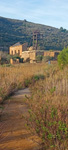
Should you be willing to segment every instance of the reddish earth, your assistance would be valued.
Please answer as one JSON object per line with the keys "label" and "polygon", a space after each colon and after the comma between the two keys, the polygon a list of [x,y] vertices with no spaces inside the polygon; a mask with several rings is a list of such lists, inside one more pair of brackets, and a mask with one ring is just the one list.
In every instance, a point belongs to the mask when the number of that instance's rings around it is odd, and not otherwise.
{"label": "reddish earth", "polygon": [[33,135],[29,129],[28,131],[25,125],[26,122],[25,117],[28,117],[28,107],[24,100],[25,95],[29,96],[30,94],[30,93],[29,89],[25,89],[23,90],[19,90],[19,91],[15,93],[16,94],[7,100],[5,100],[3,106],[4,108],[1,113],[0,120],[0,150],[39,150],[41,149],[40,142],[41,144],[39,137],[37,135]]}

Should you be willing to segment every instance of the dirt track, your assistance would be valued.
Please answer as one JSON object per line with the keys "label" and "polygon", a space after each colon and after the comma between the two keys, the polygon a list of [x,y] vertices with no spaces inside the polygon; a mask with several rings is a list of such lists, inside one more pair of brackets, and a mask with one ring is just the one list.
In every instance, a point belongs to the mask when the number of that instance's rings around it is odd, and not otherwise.
{"label": "dirt track", "polygon": [[25,118],[22,116],[27,116],[28,118],[28,106],[25,104],[24,99],[25,95],[29,96],[30,94],[30,92],[28,88],[27,89],[21,90],[15,93],[14,96],[13,96],[9,99],[5,101],[3,105],[4,109],[3,108],[2,113],[0,119],[0,150],[37,150],[39,149],[39,145],[40,141],[38,137],[36,135],[32,135],[32,133],[26,129],[25,122],[26,124]]}

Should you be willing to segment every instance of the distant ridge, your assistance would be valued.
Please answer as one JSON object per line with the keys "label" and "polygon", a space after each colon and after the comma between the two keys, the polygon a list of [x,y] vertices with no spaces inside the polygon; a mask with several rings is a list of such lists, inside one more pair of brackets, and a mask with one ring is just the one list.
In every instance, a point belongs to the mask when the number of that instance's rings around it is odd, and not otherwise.
{"label": "distant ridge", "polygon": [[62,50],[63,48],[68,46],[68,30],[61,28],[60,29],[44,25],[40,24],[32,23],[33,22],[29,22],[26,20],[22,20],[24,21],[20,20],[12,19],[8,18],[0,17],[0,50],[4,51],[8,51],[9,50],[9,46],[10,46],[18,42],[25,43],[23,42],[28,42],[28,46],[32,46],[33,45],[32,41],[33,43],[32,34],[33,36],[33,31],[38,30],[43,34],[43,39],[41,40],[39,40],[39,45],[41,50]]}

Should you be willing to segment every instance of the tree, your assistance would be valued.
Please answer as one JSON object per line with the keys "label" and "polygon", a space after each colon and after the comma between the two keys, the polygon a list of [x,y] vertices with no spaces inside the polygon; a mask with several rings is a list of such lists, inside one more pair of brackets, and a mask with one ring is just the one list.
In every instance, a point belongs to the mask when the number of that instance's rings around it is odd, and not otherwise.
{"label": "tree", "polygon": [[62,32],[66,32],[67,30],[62,27],[60,27],[60,31]]}
{"label": "tree", "polygon": [[58,63],[60,67],[60,68],[64,68],[68,63],[68,47],[66,48],[65,48],[62,50],[58,56]]}
{"label": "tree", "polygon": [[9,55],[5,52],[0,51],[0,64],[6,64],[10,63],[10,55]]}

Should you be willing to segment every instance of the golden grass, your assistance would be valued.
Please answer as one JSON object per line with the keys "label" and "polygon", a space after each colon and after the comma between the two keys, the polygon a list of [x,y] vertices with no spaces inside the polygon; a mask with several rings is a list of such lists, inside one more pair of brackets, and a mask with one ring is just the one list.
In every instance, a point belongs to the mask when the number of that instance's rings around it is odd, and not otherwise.
{"label": "golden grass", "polygon": [[30,99],[28,98],[27,97],[27,101],[30,107],[29,111],[30,117],[30,124],[32,127],[38,134],[41,137],[45,147],[45,149],[50,150],[67,150],[68,146],[68,70],[67,66],[64,70],[59,70],[58,65],[56,64],[47,65],[42,63],[40,64],[24,64],[16,65],[9,67],[1,67],[0,65],[0,96],[3,100],[8,94],[13,92],[12,91],[19,88],[23,88],[26,86],[25,81],[29,82],[34,75],[38,75],[42,74],[45,75],[45,79],[43,81],[42,79],[34,83],[32,80],[31,88],[32,94]]}
{"label": "golden grass", "polygon": [[20,64],[18,65],[14,65],[9,67],[3,66],[5,67],[1,66],[0,67],[0,98],[4,99],[4,98],[14,91],[16,89],[20,88],[24,88],[25,86],[24,81],[28,79],[31,79],[32,76],[36,74],[42,73],[42,72],[44,69],[46,65],[44,64],[45,65],[41,64]]}
{"label": "golden grass", "polygon": [[[50,150],[67,150],[68,146],[68,69],[66,68],[63,70],[59,70],[58,66],[53,65],[47,67],[44,72],[45,76],[45,80],[41,80],[35,83],[34,86],[32,84],[31,87],[32,95],[30,99],[27,100],[30,107],[29,111],[30,117],[30,123],[29,123],[32,128],[35,129],[35,130],[42,139],[43,143],[44,143],[45,149]],[[30,100],[30,104],[29,102]]]}

